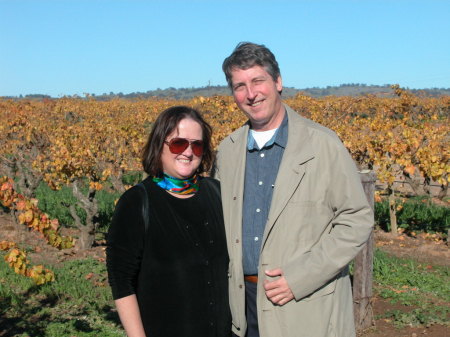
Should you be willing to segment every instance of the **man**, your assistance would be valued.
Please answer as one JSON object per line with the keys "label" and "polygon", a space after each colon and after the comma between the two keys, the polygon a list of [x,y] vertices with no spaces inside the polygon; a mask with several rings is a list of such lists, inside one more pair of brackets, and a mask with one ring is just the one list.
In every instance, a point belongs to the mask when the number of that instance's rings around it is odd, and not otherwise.
{"label": "man", "polygon": [[347,150],[332,131],[297,114],[281,101],[282,81],[277,61],[272,53],[263,45],[241,42],[223,64],[223,69],[237,105],[249,118],[248,123],[228,136],[219,146],[215,175],[221,181],[222,199],[230,260],[229,273],[230,303],[233,319],[233,334],[243,337],[331,337],[355,337],[350,279],[348,273],[348,265],[369,237],[373,223],[373,214],[364,194],[356,168]]}

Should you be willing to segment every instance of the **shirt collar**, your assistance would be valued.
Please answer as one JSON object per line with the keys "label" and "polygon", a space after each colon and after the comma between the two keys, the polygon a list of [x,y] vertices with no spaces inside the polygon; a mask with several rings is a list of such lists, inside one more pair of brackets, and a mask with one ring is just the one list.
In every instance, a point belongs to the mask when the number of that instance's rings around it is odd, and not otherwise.
{"label": "shirt collar", "polygon": [[[287,113],[285,110],[285,114],[281,124],[276,131],[269,141],[265,144],[263,148],[267,148],[272,146],[274,143],[283,148],[286,147],[288,135],[288,120]],[[250,131],[247,138],[247,150],[251,151],[252,150],[260,150],[254,138],[253,137]]]}

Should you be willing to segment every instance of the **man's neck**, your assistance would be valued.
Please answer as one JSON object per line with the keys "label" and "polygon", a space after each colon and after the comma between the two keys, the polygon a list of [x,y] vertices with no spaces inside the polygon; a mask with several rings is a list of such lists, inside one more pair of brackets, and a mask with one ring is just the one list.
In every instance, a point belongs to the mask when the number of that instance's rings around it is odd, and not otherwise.
{"label": "man's neck", "polygon": [[277,114],[274,114],[272,119],[265,123],[258,124],[253,122],[250,119],[250,125],[251,129],[257,132],[268,131],[276,129],[280,126],[283,120],[286,113],[285,108],[282,104]]}

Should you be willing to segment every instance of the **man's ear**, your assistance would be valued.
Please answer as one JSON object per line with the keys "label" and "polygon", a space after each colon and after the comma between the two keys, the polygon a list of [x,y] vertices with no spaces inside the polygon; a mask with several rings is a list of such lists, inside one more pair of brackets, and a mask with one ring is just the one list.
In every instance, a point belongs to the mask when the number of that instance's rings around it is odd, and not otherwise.
{"label": "man's ear", "polygon": [[276,83],[276,87],[278,92],[281,93],[282,89],[283,89],[282,84],[282,80],[281,76],[278,76],[277,81],[274,83]]}

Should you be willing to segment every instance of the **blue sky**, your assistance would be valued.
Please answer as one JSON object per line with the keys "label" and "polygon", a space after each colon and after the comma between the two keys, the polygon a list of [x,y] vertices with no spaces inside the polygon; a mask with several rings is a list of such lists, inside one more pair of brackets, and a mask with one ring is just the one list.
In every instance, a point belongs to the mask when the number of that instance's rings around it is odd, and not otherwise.
{"label": "blue sky", "polygon": [[0,0],[0,96],[26,94],[46,94],[56,97],[65,95],[144,92],[148,90],[226,84],[221,68],[222,61],[240,41],[250,41],[264,44],[273,51],[280,65],[284,86],[299,88],[332,86],[347,83],[360,83],[380,85],[398,83],[404,87],[415,88],[450,87],[450,0],[335,1],[231,0],[176,1],[62,0],[46,1]]}

